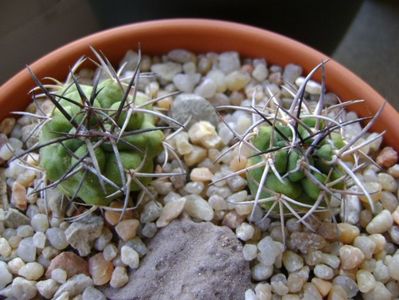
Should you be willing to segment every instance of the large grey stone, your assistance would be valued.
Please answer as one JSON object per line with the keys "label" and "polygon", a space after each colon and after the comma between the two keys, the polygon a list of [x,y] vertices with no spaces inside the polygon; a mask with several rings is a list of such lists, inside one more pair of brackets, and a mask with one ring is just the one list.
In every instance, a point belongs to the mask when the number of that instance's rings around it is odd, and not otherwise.
{"label": "large grey stone", "polygon": [[191,118],[187,128],[189,128],[195,123],[202,120],[204,121],[208,121],[216,127],[218,123],[218,117],[216,113],[215,109],[211,103],[204,98],[196,94],[192,94],[184,93],[177,96],[173,103],[170,113],[171,117],[183,124],[190,118]]}
{"label": "large grey stone", "polygon": [[137,270],[131,272],[129,282],[123,287],[119,289],[108,288],[103,290],[107,298],[115,300],[124,299],[207,299],[243,299],[245,290],[251,287],[249,263],[244,260],[242,253],[242,247],[232,231],[226,227],[215,226],[211,223],[195,223],[190,220],[176,220],[158,232],[156,236],[150,241],[148,246],[149,250]]}

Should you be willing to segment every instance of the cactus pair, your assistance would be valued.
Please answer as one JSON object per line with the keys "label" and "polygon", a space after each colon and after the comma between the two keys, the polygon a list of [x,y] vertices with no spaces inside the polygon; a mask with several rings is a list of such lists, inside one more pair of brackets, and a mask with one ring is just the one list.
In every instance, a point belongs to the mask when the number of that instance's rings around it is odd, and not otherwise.
{"label": "cactus pair", "polygon": [[40,151],[40,166],[46,177],[43,183],[49,180],[51,184],[43,186],[40,191],[56,186],[70,199],[78,198],[88,205],[107,206],[114,198],[125,196],[125,209],[131,191],[143,191],[150,196],[152,195],[147,187],[153,177],[168,176],[174,174],[154,173],[154,158],[162,152],[166,143],[163,130],[172,126],[156,126],[157,119],[162,119],[171,124],[182,126],[177,122],[154,109],[153,105],[158,99],[151,99],[137,90],[137,84],[140,77],[140,60],[133,75],[128,82],[121,79],[108,61],[105,57],[93,49],[101,65],[102,72],[107,73],[110,77],[100,82],[101,73],[96,78],[93,85],[79,83],[74,73],[85,59],[80,59],[72,69],[65,84],[45,85],[31,72],[32,77],[37,85],[35,91],[40,90],[43,94],[34,94],[34,98],[40,96],[44,96],[51,100],[55,107],[50,116],[35,115],[41,122],[34,130],[40,130],[38,143],[16,158],[22,157],[33,151]]}

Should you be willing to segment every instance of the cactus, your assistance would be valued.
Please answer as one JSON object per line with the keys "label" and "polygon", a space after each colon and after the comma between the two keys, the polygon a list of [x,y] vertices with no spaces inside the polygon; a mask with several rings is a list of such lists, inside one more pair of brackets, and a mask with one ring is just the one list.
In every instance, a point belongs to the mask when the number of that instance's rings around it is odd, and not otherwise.
{"label": "cactus", "polygon": [[[360,140],[374,123],[382,111],[383,107],[371,118],[363,118],[347,121],[342,118],[340,112],[334,114],[330,112],[341,110],[345,107],[360,101],[351,101],[340,103],[330,107],[325,107],[324,103],[325,91],[325,61],[311,71],[297,91],[293,93],[293,101],[289,108],[284,108],[272,95],[266,106],[258,107],[253,98],[251,107],[219,106],[219,110],[231,109],[244,111],[252,115],[252,125],[241,136],[235,132],[237,141],[228,151],[238,148],[239,153],[243,145],[252,150],[252,154],[248,157],[248,166],[244,169],[219,179],[224,180],[231,176],[246,173],[249,187],[253,200],[246,203],[254,206],[260,205],[265,211],[265,217],[277,213],[280,217],[281,223],[284,227],[284,216],[288,214],[294,216],[307,227],[312,230],[306,219],[316,212],[328,211],[330,207],[330,202],[334,197],[340,201],[349,193],[361,194],[366,198],[369,208],[373,211],[374,205],[370,195],[365,187],[356,175],[357,171],[374,161],[361,149],[383,135],[383,132],[365,141]],[[316,106],[312,109],[304,98],[306,85],[315,72],[320,68],[322,72],[322,91]],[[355,136],[348,140],[344,139],[343,130],[348,125],[370,119],[367,125]],[[253,209],[251,217],[255,214]]]}
{"label": "cactus", "polygon": [[[120,71],[116,72],[104,55],[92,49],[101,64],[102,73],[108,74],[108,78],[100,82],[99,78],[102,74],[95,79],[93,85],[79,83],[75,72],[87,58],[82,58],[76,62],[64,84],[43,85],[30,69],[31,75],[37,86],[33,91],[33,98],[44,96],[51,100],[55,107],[50,116],[36,115],[40,122],[35,131],[40,130],[39,142],[16,158],[24,157],[34,151],[40,151],[40,162],[39,167],[44,173],[43,187],[36,191],[44,191],[49,188],[56,187],[71,200],[81,199],[84,204],[96,207],[106,207],[115,198],[124,197],[126,210],[130,192],[141,191],[153,197],[148,187],[153,177],[171,176],[180,174],[170,174],[154,171],[154,159],[167,147],[166,153],[173,152],[164,135],[165,129],[184,126],[154,109],[153,104],[162,99],[150,99],[144,94],[138,91],[137,84],[140,78],[140,59],[132,77],[128,81],[119,77]],[[156,126],[158,119],[170,125],[164,126]]]}

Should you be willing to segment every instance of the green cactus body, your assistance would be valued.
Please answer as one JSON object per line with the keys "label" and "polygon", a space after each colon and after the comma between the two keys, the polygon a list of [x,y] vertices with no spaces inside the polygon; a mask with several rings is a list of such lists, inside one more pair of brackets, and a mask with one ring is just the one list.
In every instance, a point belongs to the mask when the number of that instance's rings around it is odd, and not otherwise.
{"label": "green cactus body", "polygon": [[[86,132],[81,132],[77,134],[77,130],[72,123],[58,108],[54,109],[50,121],[43,127],[39,139],[39,144],[45,144],[57,139],[69,136],[70,138],[51,144],[40,149],[40,165],[46,170],[47,178],[53,182],[64,178],[75,164],[82,167],[80,171],[60,182],[59,186],[63,193],[70,197],[75,195],[86,203],[96,205],[108,205],[111,200],[108,196],[116,191],[115,187],[105,182],[105,191],[102,187],[98,175],[86,170],[83,163],[79,163],[78,159],[87,156],[84,160],[91,160],[92,170],[95,166],[92,157],[88,155],[87,140],[93,145],[100,143],[94,150],[98,166],[102,175],[118,186],[122,185],[122,180],[117,158],[110,140],[99,141],[110,132],[114,125],[110,121],[111,117],[122,128],[128,115],[127,108],[123,109],[117,120],[116,118],[117,112],[125,92],[115,80],[108,79],[101,82],[96,89],[98,93],[91,106],[91,113],[87,112],[84,101],[81,97],[75,84],[60,88],[58,94],[73,101],[59,97],[59,103],[79,126],[85,126]],[[135,133],[137,131],[155,128],[155,119],[148,114],[140,112],[133,112],[127,122],[124,134],[118,140],[117,147],[120,159],[127,177],[129,170],[146,173],[152,173],[154,168],[153,160],[162,150],[163,133],[159,130]],[[141,105],[148,100],[147,96],[137,91],[135,105]],[[88,85],[79,85],[88,100],[93,92],[93,87]],[[131,180],[130,191],[136,191],[140,189],[139,185]],[[139,179],[145,186],[151,182],[151,177],[144,177]],[[101,114],[96,112],[96,108],[103,109]],[[109,117],[103,116],[106,110]],[[145,109],[152,109],[148,104]],[[132,102],[132,96],[127,99]],[[141,166],[140,170],[135,169]],[[81,105],[75,104],[74,101]]]}

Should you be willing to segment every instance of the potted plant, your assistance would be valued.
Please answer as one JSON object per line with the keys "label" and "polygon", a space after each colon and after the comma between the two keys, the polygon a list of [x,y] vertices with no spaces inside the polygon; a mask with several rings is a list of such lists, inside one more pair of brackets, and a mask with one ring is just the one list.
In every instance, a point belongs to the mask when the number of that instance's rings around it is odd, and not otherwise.
{"label": "potted plant", "polygon": [[[180,19],[170,20],[146,22],[124,26],[98,33],[81,39],[65,46],[47,55],[31,65],[29,70],[23,70],[3,85],[0,89],[0,119],[4,118],[14,111],[24,110],[26,106],[30,103],[31,99],[28,93],[35,87],[35,82],[40,86],[47,96],[52,97],[46,88],[41,86],[40,78],[47,77],[62,79],[66,77],[68,72],[68,68],[72,66],[77,59],[83,55],[94,58],[94,54],[99,55],[90,51],[90,46],[100,50],[107,55],[108,59],[115,65],[120,61],[128,49],[136,48],[139,43],[143,53],[151,55],[160,55],[168,52],[174,49],[185,49],[194,53],[221,52],[233,50],[238,52],[242,57],[261,58],[265,58],[270,63],[284,66],[290,63],[296,64],[302,66],[306,74],[310,73],[314,73],[315,80],[323,81],[326,85],[327,90],[332,91],[337,94],[339,98],[343,100],[364,99],[365,103],[352,105],[350,109],[354,111],[361,117],[367,117],[371,115],[378,114],[379,118],[373,125],[371,130],[380,132],[385,130],[384,141],[385,144],[392,147],[391,151],[398,150],[396,129],[399,124],[399,120],[397,117],[397,113],[391,105],[387,103],[382,111],[381,108],[385,102],[382,97],[364,82],[349,71],[334,61],[325,62],[327,58],[322,54],[300,43],[274,33],[248,26],[228,22],[208,20]],[[390,286],[385,287],[382,283],[375,283],[372,287],[368,288],[363,286],[370,273],[366,266],[362,267],[358,272],[359,263],[353,268],[346,266],[341,269],[343,275],[337,275],[332,284],[325,281],[327,277],[317,276],[308,285],[304,285],[302,293],[307,293],[312,294],[311,290],[317,287],[319,297],[324,296],[330,293],[331,297],[339,295],[348,295],[359,288],[362,293],[368,294],[368,298],[377,295],[390,293]],[[87,270],[83,268],[78,272],[74,272],[74,277],[78,273],[90,273],[92,276],[96,285],[102,285],[112,279],[110,274],[114,272],[114,266],[104,259],[104,254],[100,252],[90,257]],[[356,230],[356,226],[340,222],[338,229],[342,233],[338,233],[339,237],[339,250],[340,256],[347,256],[347,252],[352,255],[354,260],[358,259],[365,260],[365,254],[362,254],[360,250],[363,246],[359,245],[351,246],[351,244],[356,243],[354,239],[343,237],[342,231],[349,235],[351,234],[351,230]],[[375,236],[371,237],[367,237],[374,246],[374,248],[381,247],[380,251],[374,251],[377,253],[371,253],[371,256],[375,255],[375,259],[380,260],[385,257],[385,253],[382,248],[385,241],[385,237],[377,231],[369,230],[367,231]],[[12,285],[16,280],[14,291],[20,285],[27,289],[33,290],[30,295],[34,295],[32,284],[32,280],[39,280],[43,274],[43,269],[39,278],[25,273],[27,266],[24,270],[15,272],[26,279],[14,280]],[[370,212],[369,221],[374,222],[381,222],[381,218],[385,217],[389,219],[392,228],[393,219],[395,219],[395,213],[399,214],[395,207],[390,210],[384,209],[386,204],[381,204],[379,209],[374,219]],[[207,204],[197,204],[206,202],[204,199],[199,200],[195,197],[189,198],[183,197],[185,201],[180,201],[174,202],[176,206],[182,206],[180,212],[184,207],[189,216],[193,207],[204,205],[208,208]],[[107,233],[96,233],[95,226],[91,227],[90,223],[79,224],[75,226],[76,223],[68,227],[67,239],[69,243],[74,232],[79,230],[78,226],[82,226],[86,228],[92,228],[88,231],[97,238]],[[273,283],[281,281],[286,289],[287,279],[284,274],[278,273],[272,279],[272,283],[273,293],[279,293],[288,294],[278,289],[278,284],[273,285]],[[195,183],[198,178],[202,185],[210,180],[202,178],[209,176],[209,168],[207,173],[199,168],[195,172],[191,171],[191,178]],[[292,251],[288,251],[281,254],[280,261],[280,269],[282,261],[286,269],[289,269],[287,261],[291,261],[291,259],[296,259],[298,255]],[[394,266],[399,263],[399,257],[394,256],[392,249],[397,249],[393,245],[395,241],[395,232],[390,234],[389,240],[392,245],[390,254],[387,259],[391,261]],[[87,204],[104,205],[104,195],[98,197],[99,200],[94,203],[89,202],[92,200],[90,195],[86,193],[77,195]],[[211,124],[197,124],[198,132],[207,131],[216,134],[208,136],[214,138],[218,134],[214,130]],[[268,240],[271,239],[263,234],[262,243],[258,244],[258,248],[267,247],[264,245],[270,242],[272,247],[279,247],[284,244],[273,243]],[[269,285],[258,285],[256,289],[256,295],[271,292]],[[130,217],[128,228],[133,227],[135,234],[138,226],[138,221],[133,218],[138,216],[133,213]],[[329,177],[328,173],[336,171],[340,168],[346,169],[346,164],[339,160],[339,165],[333,169],[328,169],[323,176]],[[114,251],[120,251],[122,256],[127,255],[132,251],[127,246],[122,243],[120,248]],[[118,221],[122,221],[123,217],[118,215],[119,220],[114,222],[116,232],[122,237],[123,226],[119,226]],[[136,253],[137,258],[134,262],[122,259],[122,262],[137,269],[138,255],[138,249]],[[309,243],[319,243],[319,234],[312,235],[309,233],[310,238]],[[112,121],[108,116],[107,118],[111,123],[106,125],[113,128],[113,123],[118,122],[119,113],[116,113],[117,117],[112,116]],[[12,195],[16,195],[19,187],[12,180],[8,183],[12,185]],[[109,276],[105,279],[98,274],[97,269],[106,269]],[[320,153],[315,155],[328,161],[331,160],[331,154]],[[255,188],[249,184],[250,189],[256,201],[262,193],[257,193]],[[44,167],[49,173],[49,168],[57,166],[57,159],[43,165],[52,165],[49,167]],[[86,252],[74,244],[70,244],[76,249],[79,249],[79,253],[83,256],[91,253]],[[208,221],[214,219],[212,208],[208,215],[202,219]],[[252,294],[255,298],[255,293],[249,288],[246,293],[246,297],[251,300]],[[58,296],[67,291],[65,286],[61,284],[61,287],[56,294]],[[321,167],[316,167],[312,166],[309,170],[321,174]],[[388,270],[390,277],[397,280],[397,274],[393,270]],[[93,168],[99,168],[98,163],[93,156],[89,156],[92,158]],[[82,99],[89,95],[84,96],[84,93],[77,87],[78,96]],[[69,188],[64,185],[63,190],[66,195],[71,197],[74,193],[65,191]],[[42,295],[44,292],[42,288],[44,284],[50,284],[50,282],[40,284],[37,288]],[[317,64],[325,71],[321,72],[312,71]],[[258,184],[262,181],[260,174],[253,174]],[[35,265],[28,265],[39,273],[42,267]],[[87,137],[79,136],[73,136],[78,140],[87,142]],[[352,191],[353,196],[361,198],[364,195],[356,191]],[[277,131],[276,135],[282,139],[286,134],[282,131]],[[266,117],[255,108],[252,114],[258,113],[261,118]],[[270,147],[265,146],[264,149],[257,147],[266,153],[270,152]],[[194,137],[195,133],[189,132],[190,139],[195,144]],[[70,114],[62,112],[64,109],[56,107],[68,119]],[[335,145],[333,150],[339,152],[339,148],[346,148],[344,147]],[[158,227],[163,227],[168,223],[157,222]],[[104,220],[100,218],[93,221],[103,224]],[[112,110],[110,104],[102,113]],[[295,237],[301,242],[301,238],[306,239],[300,234]],[[52,277],[57,278],[57,275],[52,276],[51,272],[46,276],[54,280]],[[364,189],[369,199],[367,188],[362,185],[358,185]],[[42,142],[50,143],[52,140],[43,138]],[[71,254],[75,263],[80,259]],[[358,285],[351,290],[351,283],[356,284],[355,279]],[[299,269],[292,269],[290,273],[300,272]],[[120,97],[126,100],[129,96],[128,91],[125,96]],[[165,212],[169,203],[163,203]],[[72,274],[66,274],[69,280],[73,278]],[[351,265],[349,259],[341,264],[346,264]],[[153,159],[161,151],[157,151],[151,158]],[[365,204],[364,214],[367,214],[367,204]],[[283,182],[284,179],[277,176],[277,180]],[[234,295],[237,299],[242,298],[242,295]],[[244,230],[236,228],[237,235],[240,236],[239,230]],[[316,264],[321,264],[321,261],[313,264],[309,263],[312,267]],[[319,128],[319,125],[310,125],[313,128]],[[56,181],[60,178],[55,175],[53,181]],[[25,262],[29,261],[30,257],[24,257]],[[105,216],[106,221],[110,224],[109,217]],[[284,194],[285,192],[278,190],[273,191]],[[116,209],[121,207],[111,207],[110,211]],[[9,246],[9,241],[1,241]],[[68,244],[63,247],[60,246],[60,250],[65,249]],[[303,258],[298,258],[303,266]],[[357,229],[358,233],[353,235],[359,236],[360,229]],[[138,128],[143,129],[141,121]],[[8,287],[10,294],[13,288],[13,287]],[[315,202],[319,195],[314,195],[314,197]],[[204,148],[213,148],[207,144]],[[95,294],[99,291],[87,291]],[[11,230],[8,230],[7,235],[11,235]],[[27,222],[23,216],[19,216],[24,220],[23,222]],[[66,99],[67,101],[72,102],[76,100]],[[115,165],[120,163],[116,158]],[[74,79],[69,78],[72,85]],[[65,91],[60,97],[67,95]],[[64,266],[64,274],[68,267]],[[32,73],[35,80],[36,82],[32,81]],[[4,271],[6,276],[11,273]],[[294,115],[291,120],[297,120]],[[151,169],[150,174],[156,174]],[[86,277],[78,279],[85,281]],[[53,283],[58,288],[59,283]],[[253,144],[259,143],[254,139]],[[357,178],[353,177],[352,179],[357,182]],[[292,137],[288,139],[292,144]],[[90,107],[94,109],[93,102]],[[204,142],[198,141],[202,146]],[[156,143],[161,143],[159,138]],[[99,176],[99,184],[102,181]],[[194,213],[193,217],[199,217]],[[104,229],[109,232],[112,229]],[[335,271],[338,272],[338,264]],[[373,190],[370,194],[375,195]],[[135,246],[138,248],[136,239]],[[274,137],[266,139],[269,141]],[[385,231],[381,233],[388,235]],[[291,194],[284,195],[291,197]],[[88,210],[89,213],[95,210]],[[305,126],[302,122],[300,126]],[[112,147],[112,143],[107,146]],[[395,173],[395,168],[391,173]],[[373,202],[368,202],[372,206]],[[74,243],[78,243],[80,241],[74,241]],[[333,254],[334,249],[330,249]],[[80,261],[83,265],[85,261]],[[390,269],[386,265],[385,269]],[[374,277],[379,277],[375,273]],[[302,189],[306,190],[305,185]],[[249,169],[252,163],[249,163]],[[393,199],[390,203],[393,205]],[[304,257],[307,252],[303,253]],[[149,109],[145,111],[147,114]],[[273,159],[277,159],[274,155]],[[26,193],[25,188],[22,189]],[[392,231],[396,229],[388,229]],[[51,241],[51,237],[47,238]],[[313,236],[316,240],[312,240]],[[18,253],[19,245],[16,253]],[[36,262],[28,262],[34,264]],[[314,272],[319,273],[320,270]],[[379,199],[383,196],[378,196]],[[312,259],[307,256],[307,259]],[[10,268],[10,263],[7,267]],[[119,141],[117,137],[114,138]],[[92,189],[93,183],[90,187]],[[324,267],[317,267],[319,269]],[[78,293],[79,295],[83,290]],[[378,191],[377,194],[382,191]]]}

